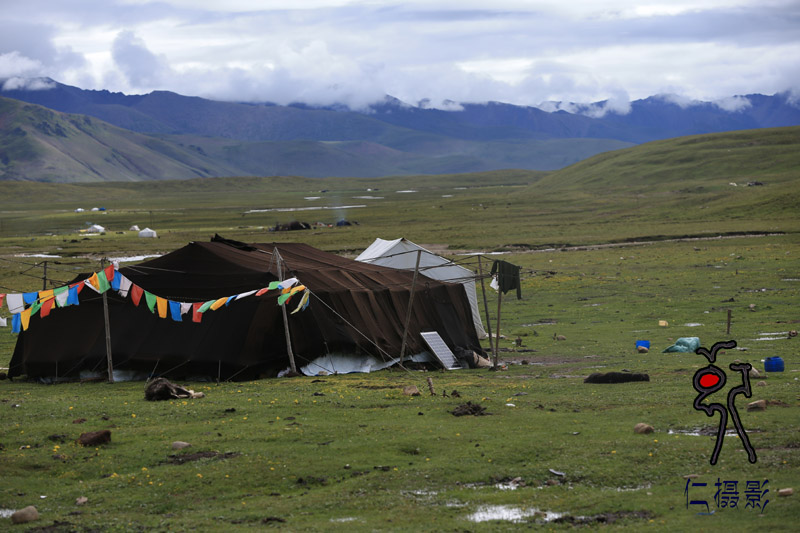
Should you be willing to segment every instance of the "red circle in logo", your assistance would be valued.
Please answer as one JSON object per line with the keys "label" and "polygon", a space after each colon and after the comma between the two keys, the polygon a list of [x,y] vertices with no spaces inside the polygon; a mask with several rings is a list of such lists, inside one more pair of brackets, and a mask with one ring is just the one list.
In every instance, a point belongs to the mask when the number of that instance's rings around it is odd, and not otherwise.
{"label": "red circle in logo", "polygon": [[706,373],[701,376],[699,382],[700,386],[704,388],[710,388],[716,385],[720,382],[720,377],[713,373]]}

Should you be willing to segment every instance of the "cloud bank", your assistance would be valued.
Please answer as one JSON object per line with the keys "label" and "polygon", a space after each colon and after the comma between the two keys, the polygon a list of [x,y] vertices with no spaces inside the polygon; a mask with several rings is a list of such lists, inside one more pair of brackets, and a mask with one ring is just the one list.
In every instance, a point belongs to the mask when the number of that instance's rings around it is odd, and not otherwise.
{"label": "cloud bank", "polygon": [[[132,94],[163,90],[224,100],[327,105],[337,103],[360,109],[389,95],[407,102],[445,109],[455,109],[453,102],[499,102],[578,111],[591,116],[629,112],[631,100],[667,93],[679,106],[703,99],[732,112],[750,105],[744,94],[786,92],[795,102],[800,94],[800,13],[796,0],[671,1],[581,0],[570,2],[508,0],[478,1],[413,0],[401,3],[385,1],[313,0],[292,4],[275,0],[214,2],[207,0],[78,0],[66,3],[30,0],[6,4],[0,27],[0,77],[13,84],[24,78],[45,77],[89,89],[105,89]],[[578,107],[570,102],[598,102]]]}

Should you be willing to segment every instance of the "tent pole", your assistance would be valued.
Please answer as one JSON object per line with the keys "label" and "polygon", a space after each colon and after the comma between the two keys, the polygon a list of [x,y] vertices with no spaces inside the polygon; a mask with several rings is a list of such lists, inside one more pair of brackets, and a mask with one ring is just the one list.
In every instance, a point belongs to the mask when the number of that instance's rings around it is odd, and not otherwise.
{"label": "tent pole", "polygon": [[497,369],[498,367],[498,354],[499,350],[500,330],[500,320],[502,297],[502,290],[498,290],[497,320],[497,337],[496,341],[494,345],[495,350],[494,353],[494,368]]}
{"label": "tent pole", "polygon": [[419,268],[422,250],[417,250],[417,255],[414,274],[412,281],[409,304],[405,321],[404,331],[401,345],[400,358],[400,364],[402,367],[402,361],[405,354],[407,336],[412,312],[413,303]]}
{"label": "tent pole", "polygon": [[[286,309],[285,305],[281,305],[286,343],[288,356],[289,356],[291,371],[296,374],[297,372],[291,341],[291,337],[289,329]],[[274,248],[274,255],[276,258],[279,281],[283,281],[283,268],[282,259],[277,248]]]}
{"label": "tent pole", "polygon": [[487,332],[489,337],[490,351],[492,353],[494,353],[494,345],[492,337],[491,324],[487,299],[486,295],[485,286],[483,275],[482,266],[481,255],[478,255],[479,271],[479,275],[481,283],[482,292],[485,311],[486,318],[487,322]]}
{"label": "tent pole", "polygon": [[[103,307],[104,315],[105,337],[107,361],[108,381],[110,383],[114,383],[111,343],[110,325],[107,292],[105,290],[102,295]],[[104,267],[105,260],[101,260],[101,269],[105,268]]]}

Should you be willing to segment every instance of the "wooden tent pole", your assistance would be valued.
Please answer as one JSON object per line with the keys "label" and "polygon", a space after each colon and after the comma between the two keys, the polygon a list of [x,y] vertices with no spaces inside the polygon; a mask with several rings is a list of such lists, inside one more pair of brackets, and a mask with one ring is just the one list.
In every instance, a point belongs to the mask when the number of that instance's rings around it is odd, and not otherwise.
{"label": "wooden tent pole", "polygon": [[415,289],[417,281],[422,250],[417,250],[417,255],[414,274],[412,281],[409,303],[406,316],[403,336],[401,345],[400,358],[400,364],[402,367],[402,361],[405,353],[407,336],[412,312]]}
{"label": "wooden tent pole", "polygon": [[[287,350],[290,362],[290,368],[293,373],[297,373],[295,361],[292,348],[291,337],[289,329],[287,313],[285,303],[281,306],[282,312],[285,335]],[[283,269],[282,258],[277,248],[274,248],[274,256],[276,257],[279,281],[283,281]]]}
{"label": "wooden tent pole", "polygon": [[[107,361],[108,381],[110,383],[114,383],[111,341],[110,324],[107,291],[102,292],[103,309],[104,313],[105,337]],[[101,271],[105,266],[105,261],[101,259]]]}
{"label": "wooden tent pole", "polygon": [[497,337],[496,341],[494,345],[495,349],[494,356],[494,366],[496,370],[498,367],[498,358],[500,335],[500,318],[501,312],[502,294],[502,290],[498,290],[497,320]]}
{"label": "wooden tent pole", "polygon": [[481,255],[478,255],[479,269],[479,275],[481,283],[482,292],[484,305],[487,324],[487,331],[489,338],[490,349],[490,353],[494,353],[494,345],[492,337],[491,322],[486,294],[484,281],[482,267]]}

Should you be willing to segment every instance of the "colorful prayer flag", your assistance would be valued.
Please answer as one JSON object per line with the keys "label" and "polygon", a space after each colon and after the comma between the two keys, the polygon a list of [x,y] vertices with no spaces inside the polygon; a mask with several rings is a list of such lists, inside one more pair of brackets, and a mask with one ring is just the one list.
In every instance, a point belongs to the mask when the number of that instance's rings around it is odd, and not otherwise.
{"label": "colorful prayer flag", "polygon": [[145,300],[148,307],[151,312],[151,313],[155,313],[155,308],[157,301],[157,296],[152,294],[147,291],[144,291]]}
{"label": "colorful prayer flag", "polygon": [[180,322],[182,321],[181,312],[181,303],[173,301],[168,302],[171,318],[175,321]]}
{"label": "colorful prayer flag", "polygon": [[131,291],[131,298],[135,306],[138,306],[144,291],[139,285],[132,284]]}
{"label": "colorful prayer flag", "polygon": [[160,318],[167,318],[168,302],[166,299],[156,296],[156,303],[158,314]]}

